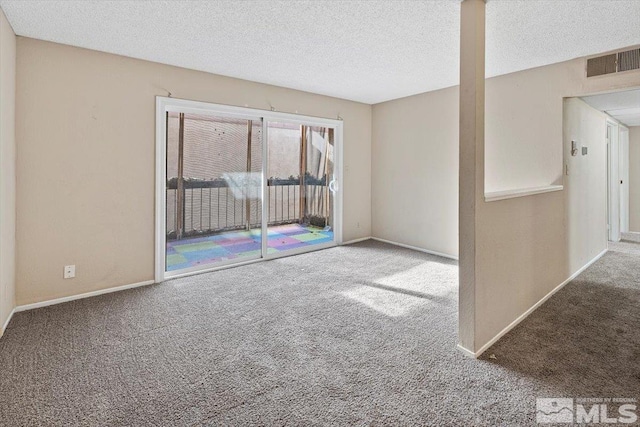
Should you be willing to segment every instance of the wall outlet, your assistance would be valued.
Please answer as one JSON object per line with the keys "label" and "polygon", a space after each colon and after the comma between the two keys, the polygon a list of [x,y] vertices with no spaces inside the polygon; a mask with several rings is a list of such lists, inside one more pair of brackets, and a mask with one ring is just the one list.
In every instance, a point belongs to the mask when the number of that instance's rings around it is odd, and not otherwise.
{"label": "wall outlet", "polygon": [[73,278],[75,277],[76,267],[75,265],[66,265],[68,266],[64,266],[64,273],[63,278],[66,279]]}

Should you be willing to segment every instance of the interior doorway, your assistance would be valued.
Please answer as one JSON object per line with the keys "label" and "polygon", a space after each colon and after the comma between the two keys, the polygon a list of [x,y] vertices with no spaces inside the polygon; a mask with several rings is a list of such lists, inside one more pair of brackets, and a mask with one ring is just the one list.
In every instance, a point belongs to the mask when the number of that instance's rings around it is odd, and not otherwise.
{"label": "interior doorway", "polygon": [[622,240],[633,241],[640,241],[640,89],[609,93],[583,97],[582,99],[594,108],[607,114],[606,123],[607,165],[607,216],[608,236],[609,242],[618,242]]}
{"label": "interior doorway", "polygon": [[342,121],[158,97],[157,109],[156,220],[156,281],[251,262],[331,247],[341,242],[340,152],[342,135]]}

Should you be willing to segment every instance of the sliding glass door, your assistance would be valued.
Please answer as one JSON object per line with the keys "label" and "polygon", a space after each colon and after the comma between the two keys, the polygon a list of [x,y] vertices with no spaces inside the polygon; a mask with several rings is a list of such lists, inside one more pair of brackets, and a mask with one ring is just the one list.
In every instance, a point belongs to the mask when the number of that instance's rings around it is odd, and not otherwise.
{"label": "sliding glass door", "polygon": [[166,167],[166,244],[165,261],[166,271],[195,270],[240,260],[259,258],[262,254],[262,207],[261,196],[262,174],[262,121],[212,115],[177,112],[167,112]]}
{"label": "sliding glass door", "polygon": [[335,191],[334,168],[334,129],[330,128],[280,122],[268,122],[267,128],[268,140],[268,249],[270,253],[286,253],[301,252],[322,245],[334,243],[334,206],[333,195]]}
{"label": "sliding glass door", "polygon": [[222,267],[227,265],[293,254],[335,245],[339,240],[339,162],[338,150],[342,124],[336,120],[307,118],[291,115],[158,97],[157,103],[156,232],[156,280]]}

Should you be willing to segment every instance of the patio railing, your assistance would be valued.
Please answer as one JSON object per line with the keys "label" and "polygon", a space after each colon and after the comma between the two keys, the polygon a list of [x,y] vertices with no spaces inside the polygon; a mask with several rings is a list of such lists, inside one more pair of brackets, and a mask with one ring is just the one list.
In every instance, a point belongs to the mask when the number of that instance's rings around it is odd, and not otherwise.
{"label": "patio railing", "polygon": [[[262,203],[252,192],[230,186],[226,180],[185,180],[183,184],[182,221],[183,228],[178,234],[178,192],[176,180],[168,180],[166,192],[166,222],[167,238],[171,240],[180,238],[214,234],[219,232],[261,227]],[[330,193],[325,179],[306,177],[302,186],[298,177],[284,179],[272,178],[267,181],[267,195],[269,202],[268,225],[276,225],[296,223],[309,223],[322,227],[329,224],[329,214],[332,208]]]}

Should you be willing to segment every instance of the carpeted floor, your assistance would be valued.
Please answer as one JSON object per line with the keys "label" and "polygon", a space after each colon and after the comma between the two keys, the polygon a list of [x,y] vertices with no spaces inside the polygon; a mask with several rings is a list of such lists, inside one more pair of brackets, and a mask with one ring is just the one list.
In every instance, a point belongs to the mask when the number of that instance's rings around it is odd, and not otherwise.
{"label": "carpeted floor", "polygon": [[[209,236],[188,238],[180,240],[168,241],[166,247],[166,266],[168,272],[197,266],[214,264],[221,261],[259,255],[262,247],[261,236],[261,229],[246,231],[228,231]],[[281,252],[319,244],[333,242],[333,232],[309,225],[296,224],[268,226],[267,249],[268,253]]]}
{"label": "carpeted floor", "polygon": [[16,314],[0,343],[0,425],[167,426],[200,425],[410,425],[522,426],[535,425],[535,397],[639,397],[640,384],[640,257],[612,250],[485,353],[481,360],[470,359],[456,350],[457,294],[457,265],[452,261],[372,241],[170,281],[164,283]]}
{"label": "carpeted floor", "polygon": [[609,242],[609,251],[612,252],[625,253],[630,255],[634,255],[640,257],[640,242],[636,242],[629,240],[622,240],[619,242]]}
{"label": "carpeted floor", "polygon": [[640,233],[638,232],[622,232],[621,235],[622,240],[625,241],[631,242],[640,243]]}

